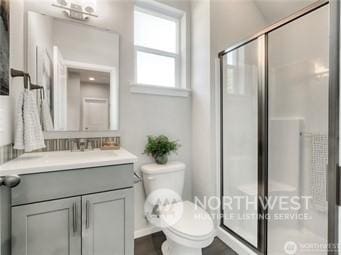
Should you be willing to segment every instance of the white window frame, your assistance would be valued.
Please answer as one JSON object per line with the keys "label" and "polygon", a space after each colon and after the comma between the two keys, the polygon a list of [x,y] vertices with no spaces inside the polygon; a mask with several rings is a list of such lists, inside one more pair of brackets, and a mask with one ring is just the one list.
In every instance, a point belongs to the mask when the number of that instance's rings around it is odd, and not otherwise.
{"label": "white window frame", "polygon": [[[157,49],[135,45],[135,37],[134,40],[134,83],[131,87],[131,92],[138,93],[175,96],[189,96],[190,91],[187,87],[187,82],[186,46],[186,25],[186,13],[182,11],[155,1],[138,1],[135,3],[134,14],[135,17],[135,11],[141,12],[150,15],[175,22],[177,27],[176,32],[176,52],[174,53]],[[147,53],[165,57],[171,57],[175,59],[175,82],[174,86],[168,86],[145,84],[137,83],[137,56],[138,52]]]}

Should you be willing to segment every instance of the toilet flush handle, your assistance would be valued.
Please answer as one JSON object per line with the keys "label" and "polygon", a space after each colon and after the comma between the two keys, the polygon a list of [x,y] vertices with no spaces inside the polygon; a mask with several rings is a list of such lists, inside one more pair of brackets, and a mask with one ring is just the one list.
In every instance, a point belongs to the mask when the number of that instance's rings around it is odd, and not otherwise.
{"label": "toilet flush handle", "polygon": [[134,172],[134,178],[135,176],[134,184],[136,184],[142,182],[143,179],[142,178],[138,173]]}

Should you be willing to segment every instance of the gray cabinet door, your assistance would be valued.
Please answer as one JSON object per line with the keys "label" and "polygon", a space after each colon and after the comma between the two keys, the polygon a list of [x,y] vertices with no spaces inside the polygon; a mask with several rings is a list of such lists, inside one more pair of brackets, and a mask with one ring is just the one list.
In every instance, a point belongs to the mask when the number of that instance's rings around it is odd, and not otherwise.
{"label": "gray cabinet door", "polygon": [[10,188],[3,185],[3,186],[0,187],[0,255],[11,255],[11,203],[10,199],[11,195],[11,190]]}
{"label": "gray cabinet door", "polygon": [[81,207],[81,197],[50,201],[14,207],[12,209],[12,255],[81,255]]}
{"label": "gray cabinet door", "polygon": [[133,233],[133,228],[134,224],[133,219],[133,189],[126,189],[124,190],[120,190],[95,194],[82,197],[82,237],[83,255],[133,255],[134,238]]}

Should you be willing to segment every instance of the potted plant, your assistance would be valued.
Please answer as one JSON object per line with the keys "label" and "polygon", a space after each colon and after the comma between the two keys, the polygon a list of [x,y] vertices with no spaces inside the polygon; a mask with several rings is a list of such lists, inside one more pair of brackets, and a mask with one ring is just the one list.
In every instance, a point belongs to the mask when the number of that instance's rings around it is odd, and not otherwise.
{"label": "potted plant", "polygon": [[177,152],[177,151],[180,146],[181,145],[176,142],[178,141],[170,141],[168,137],[164,135],[159,135],[161,136],[148,136],[148,141],[145,147],[144,153],[148,155],[151,155],[155,160],[157,164],[166,164],[168,161],[168,156],[173,152]]}

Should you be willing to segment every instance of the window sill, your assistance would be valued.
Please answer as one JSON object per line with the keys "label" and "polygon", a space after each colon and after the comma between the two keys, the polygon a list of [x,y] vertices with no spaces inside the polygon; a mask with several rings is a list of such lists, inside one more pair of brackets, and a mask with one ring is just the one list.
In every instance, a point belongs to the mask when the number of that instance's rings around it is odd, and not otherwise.
{"label": "window sill", "polygon": [[154,95],[166,96],[179,97],[189,97],[191,94],[191,90],[189,89],[178,88],[157,86],[152,85],[133,84],[130,88],[130,92],[133,93],[145,94]]}

